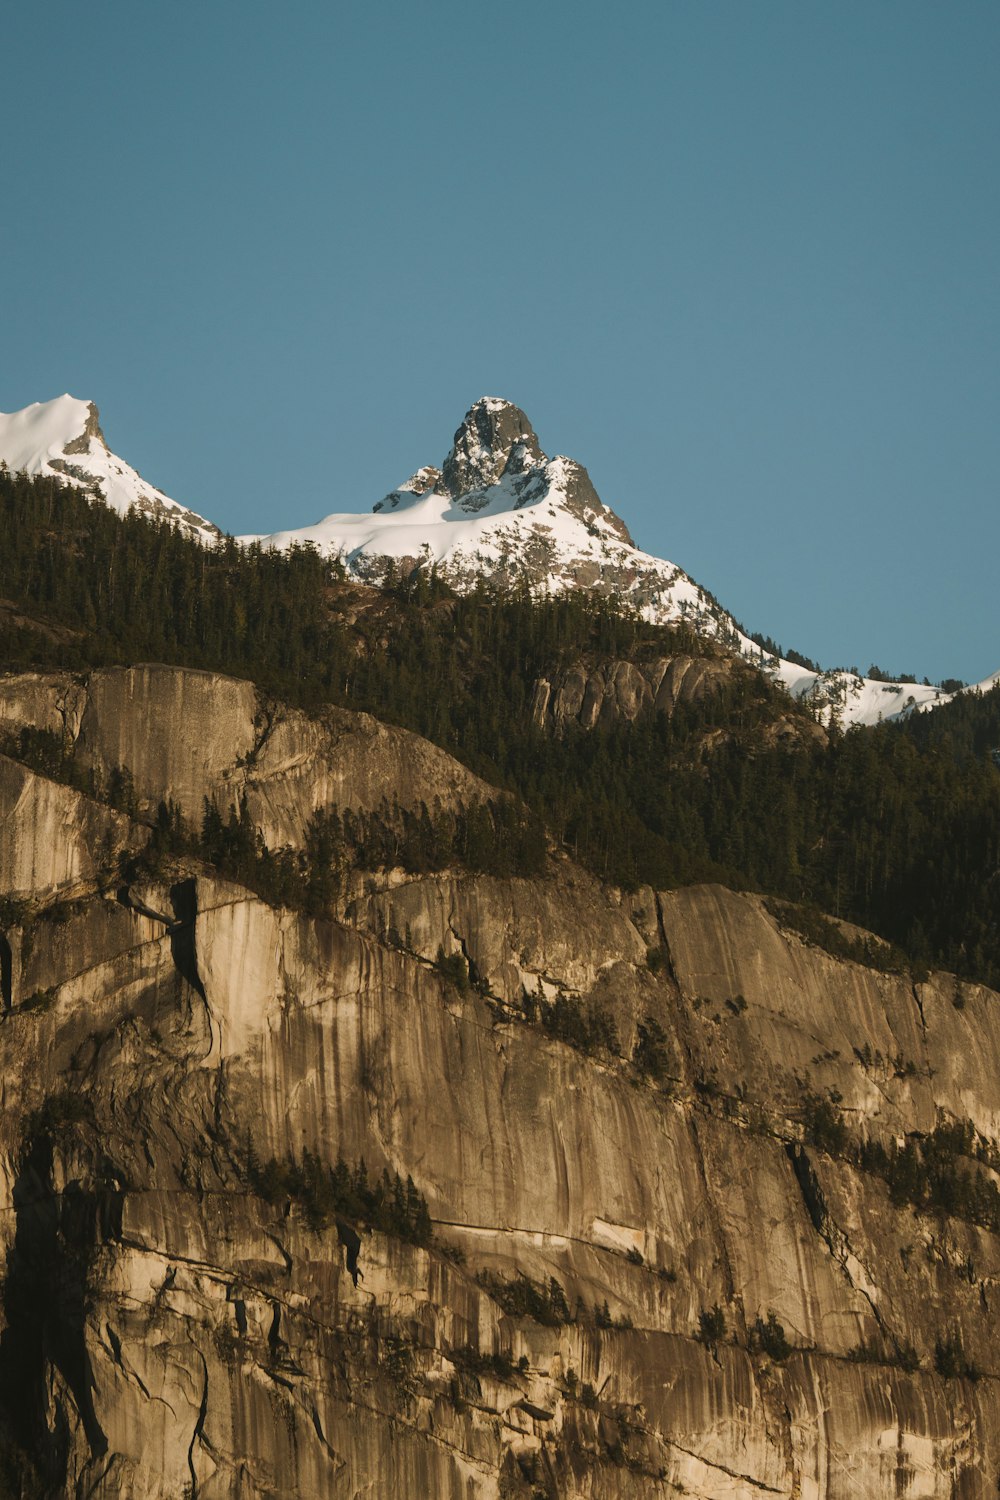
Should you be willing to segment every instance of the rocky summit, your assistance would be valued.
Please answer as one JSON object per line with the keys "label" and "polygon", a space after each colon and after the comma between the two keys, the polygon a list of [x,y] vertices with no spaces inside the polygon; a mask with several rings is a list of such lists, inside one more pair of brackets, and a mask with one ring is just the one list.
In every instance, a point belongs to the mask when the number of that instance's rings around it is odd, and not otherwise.
{"label": "rocky summit", "polygon": [[547,463],[530,422],[524,412],[509,402],[496,398],[483,397],[470,409],[455,435],[453,447],[443,463],[442,487],[456,499],[473,492],[487,489],[498,482],[507,474],[519,476]]}
{"label": "rocky summit", "polygon": [[[4,1266],[0,1344],[0,1493],[122,1500],[395,1496],[402,1500],[593,1500],[910,1497],[986,1500],[1000,1474],[1000,1384],[993,1304],[1000,1281],[1000,995],[946,973],[906,970],[875,937],[784,904],[710,885],[627,893],[603,884],[552,845],[519,874],[475,854],[492,829],[516,830],[517,805],[428,741],[350,709],[292,710],[243,681],[179,667],[130,667],[0,678],[0,1053]],[[588,686],[552,680],[534,712],[574,720]],[[451,839],[452,854],[430,857],[427,830]]]}

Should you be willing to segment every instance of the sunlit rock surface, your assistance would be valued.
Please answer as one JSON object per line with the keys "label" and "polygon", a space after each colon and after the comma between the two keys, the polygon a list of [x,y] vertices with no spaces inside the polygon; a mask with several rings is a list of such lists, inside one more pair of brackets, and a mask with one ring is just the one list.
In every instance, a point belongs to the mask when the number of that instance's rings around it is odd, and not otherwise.
{"label": "sunlit rock surface", "polygon": [[[473,801],[489,790],[435,747],[362,716],[330,713],[316,722],[261,702],[249,686],[206,674],[140,668],[89,677],[0,680],[0,720],[62,735],[82,770],[131,771],[138,820],[9,761],[0,761],[0,1133],[5,1271],[0,1359],[0,1452],[33,1459],[48,1494],[110,1497],[454,1497],[649,1497],[984,1497],[995,1494],[1000,1458],[995,1304],[1000,1245],[984,1228],[894,1202],[883,1180],[802,1142],[806,1099],[833,1099],[850,1130],[886,1142],[968,1118],[985,1142],[1000,1136],[1000,998],[939,973],[920,983],[835,959],[781,928],[759,898],[713,887],[619,895],[555,854],[543,880],[358,873],[323,919],[274,908],[191,860],[132,884],[121,877],[160,801],[172,800],[196,821],[207,797],[228,808],[243,797],[270,844],[296,844],[316,807]],[[312,1228],[300,1203],[257,1197],[250,1160],[302,1161],[305,1152],[411,1176],[434,1221],[430,1246],[360,1227],[356,1286],[338,1224]],[[505,1313],[488,1278],[519,1274],[562,1290],[568,1322]],[[583,1051],[548,1034],[539,1014],[559,999],[611,1020],[617,1044]],[[975,1380],[936,1372],[935,1344],[958,1334]],[[772,1313],[791,1348],[778,1359],[752,1333]],[[656,1079],[635,1061],[653,1022],[663,1031]],[[707,1339],[701,1316],[719,1308],[725,1331]],[[878,1358],[850,1359],[863,1341]]]}

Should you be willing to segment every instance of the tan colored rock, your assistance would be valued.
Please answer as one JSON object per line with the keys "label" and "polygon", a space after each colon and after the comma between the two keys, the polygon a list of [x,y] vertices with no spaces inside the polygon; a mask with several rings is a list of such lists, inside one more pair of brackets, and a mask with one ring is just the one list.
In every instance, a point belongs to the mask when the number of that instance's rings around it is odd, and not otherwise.
{"label": "tan colored rock", "polygon": [[154,811],[159,802],[174,802],[189,821],[200,823],[205,797],[230,805],[239,786],[238,768],[254,750],[257,695],[254,686],[212,673],[155,666],[95,671],[87,678],[87,703],[82,719],[76,752],[82,764],[107,774],[126,767],[132,776],[141,808]]}
{"label": "tan colored rock", "polygon": [[[369,715],[330,708],[317,718],[261,700],[252,684],[211,673],[156,665],[94,672],[85,681],[85,702],[75,739],[77,763],[108,781],[116,771],[130,772],[140,813],[150,817],[161,803],[174,803],[192,828],[200,827],[207,798],[225,815],[245,797],[249,813],[271,847],[300,846],[311,815],[334,804],[368,812],[394,799],[403,807],[439,805],[450,808],[496,797],[496,792],[444,752],[408,731],[383,725]],[[47,679],[8,696],[11,702],[42,704],[51,723],[60,683]]]}
{"label": "tan colored rock", "polygon": [[679,701],[695,701],[718,691],[732,680],[734,664],[729,658],[693,658],[682,656],[646,662],[610,661],[590,667],[579,661],[535,684],[532,711],[534,722],[541,728],[561,729],[572,722],[588,730],[623,720],[631,722],[653,710],[670,715]]}
{"label": "tan colored rock", "polygon": [[72,742],[76,738],[85,702],[85,692],[80,682],[68,674],[30,674],[0,675],[0,735],[27,727],[44,730]]}
{"label": "tan colored rock", "polygon": [[12,760],[0,756],[0,895],[42,902],[83,889],[112,869],[123,849],[140,847],[147,834],[132,827],[128,820],[73,790],[40,777]]}
{"label": "tan colored rock", "polygon": [[698,1063],[727,1094],[766,1076],[768,1089],[755,1091],[791,1113],[807,1088],[818,1094],[840,1093],[846,1114],[893,1136],[906,1130],[930,1131],[941,1112],[954,1119],[970,1119],[989,1140],[997,1138],[1000,1119],[1000,1078],[984,1060],[1000,1050],[1000,1003],[994,993],[977,986],[958,986],[951,976],[935,975],[926,984],[837,959],[780,928],[759,899],[707,885],[662,894],[660,909],[673,975],[691,1008]]}
{"label": "tan colored rock", "polygon": [[387,726],[367,714],[329,708],[318,721],[287,710],[277,713],[245,771],[244,788],[250,812],[270,846],[300,845],[312,813],[335,805],[360,811],[375,811],[385,802],[397,801],[401,807],[437,806],[450,809],[497,798],[496,791],[431,743],[403,729]]}
{"label": "tan colored rock", "polygon": [[[782,928],[759,898],[712,886],[622,897],[560,859],[537,882],[462,875],[356,874],[338,913],[320,921],[275,908],[190,862],[125,887],[102,880],[102,855],[138,845],[146,831],[97,803],[0,759],[0,893],[24,899],[0,924],[0,1230],[5,1271],[0,1389],[8,1403],[0,1438],[26,1442],[50,1469],[50,1493],[150,1500],[391,1496],[456,1500],[636,1500],[685,1494],[700,1500],[842,1500],[883,1495],[986,1500],[1000,1470],[1000,1357],[992,1316],[1000,1282],[1000,1238],[973,1223],[893,1202],[883,1180],[802,1142],[807,1100],[836,1098],[851,1129],[885,1142],[957,1117],[996,1141],[1000,1116],[1000,995],[938,973],[922,984],[835,959]],[[270,840],[295,842],[316,806],[474,797],[479,784],[438,751],[362,716],[265,713],[244,683],[138,668],[88,683],[78,749],[97,770],[129,765],[143,804],[244,793]],[[313,1228],[304,1201],[258,1191],[266,1162],[303,1163],[306,1153],[412,1177],[434,1220],[434,1242],[420,1247],[361,1223],[356,1285],[335,1219]],[[569,1321],[512,1315],[490,1288],[521,1274],[565,1296]],[[558,1002],[614,1022],[604,1041],[581,1048],[550,1035],[543,1007]],[[642,713],[668,680],[669,665],[655,682],[627,674],[600,679],[601,702]],[[936,1373],[935,1344],[957,1334],[977,1380]],[[52,687],[33,680],[5,699],[54,723]],[[783,1361],[761,1346],[754,1327],[773,1313],[793,1350]],[[660,1077],[642,1072],[637,1045],[661,1028]],[[701,1334],[702,1316],[719,1307],[726,1330],[712,1345]],[[563,684],[582,713],[591,680]]]}

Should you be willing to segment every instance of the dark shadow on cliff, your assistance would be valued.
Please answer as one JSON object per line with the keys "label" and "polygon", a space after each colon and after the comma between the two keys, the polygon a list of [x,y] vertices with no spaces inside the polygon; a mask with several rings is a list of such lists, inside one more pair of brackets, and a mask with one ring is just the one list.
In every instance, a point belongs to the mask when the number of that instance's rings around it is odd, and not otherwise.
{"label": "dark shadow on cliff", "polygon": [[9,1010],[13,1005],[12,986],[12,977],[13,973],[12,952],[10,944],[6,937],[0,932],[0,1004],[3,1010]]}
{"label": "dark shadow on cliff", "polygon": [[169,894],[175,920],[169,931],[172,958],[176,969],[201,998],[205,998],[204,988],[198,971],[195,936],[195,926],[197,914],[197,891],[195,879],[188,879],[172,886]]}
{"label": "dark shadow on cliff", "polygon": [[98,1242],[115,1234],[121,1218],[121,1193],[109,1189],[96,1191],[71,1181],[60,1195],[53,1188],[53,1143],[44,1126],[31,1135],[23,1150],[12,1194],[17,1228],[8,1254],[2,1298],[6,1326],[0,1339],[0,1436],[6,1428],[10,1452],[26,1455],[36,1469],[41,1490],[31,1488],[33,1480],[10,1492],[26,1496],[60,1489],[65,1482],[70,1441],[70,1413],[57,1401],[50,1419],[47,1372],[53,1366],[67,1387],[82,1424],[92,1458],[101,1458],[109,1447],[93,1406],[94,1383],[85,1337],[89,1274]]}

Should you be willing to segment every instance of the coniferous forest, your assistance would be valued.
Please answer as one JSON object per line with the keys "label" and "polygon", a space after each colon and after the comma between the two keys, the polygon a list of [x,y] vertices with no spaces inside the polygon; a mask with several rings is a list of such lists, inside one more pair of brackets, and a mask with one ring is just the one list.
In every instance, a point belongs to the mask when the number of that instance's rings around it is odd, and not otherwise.
{"label": "coniferous forest", "polygon": [[723,689],[710,698],[588,733],[571,724],[559,734],[534,726],[530,710],[537,678],[571,662],[721,653],[686,629],[653,627],[584,595],[534,601],[525,593],[456,595],[426,572],[371,589],[346,579],[340,566],[305,547],[278,554],[230,541],[210,551],[168,526],[134,514],[122,518],[76,489],[0,471],[0,671],[69,670],[153,660],[210,669],[253,680],[264,693],[312,712],[332,703],[365,710],[427,736],[492,783],[519,795],[554,840],[605,880],[627,887],[713,880],[811,906],[871,929],[902,949],[911,967],[942,966],[979,981],[1000,985],[1000,772],[991,753],[1000,747],[1000,691],[963,697],[928,714],[848,733],[767,734],[779,720],[807,727],[808,714],[752,668],[736,661]]}

